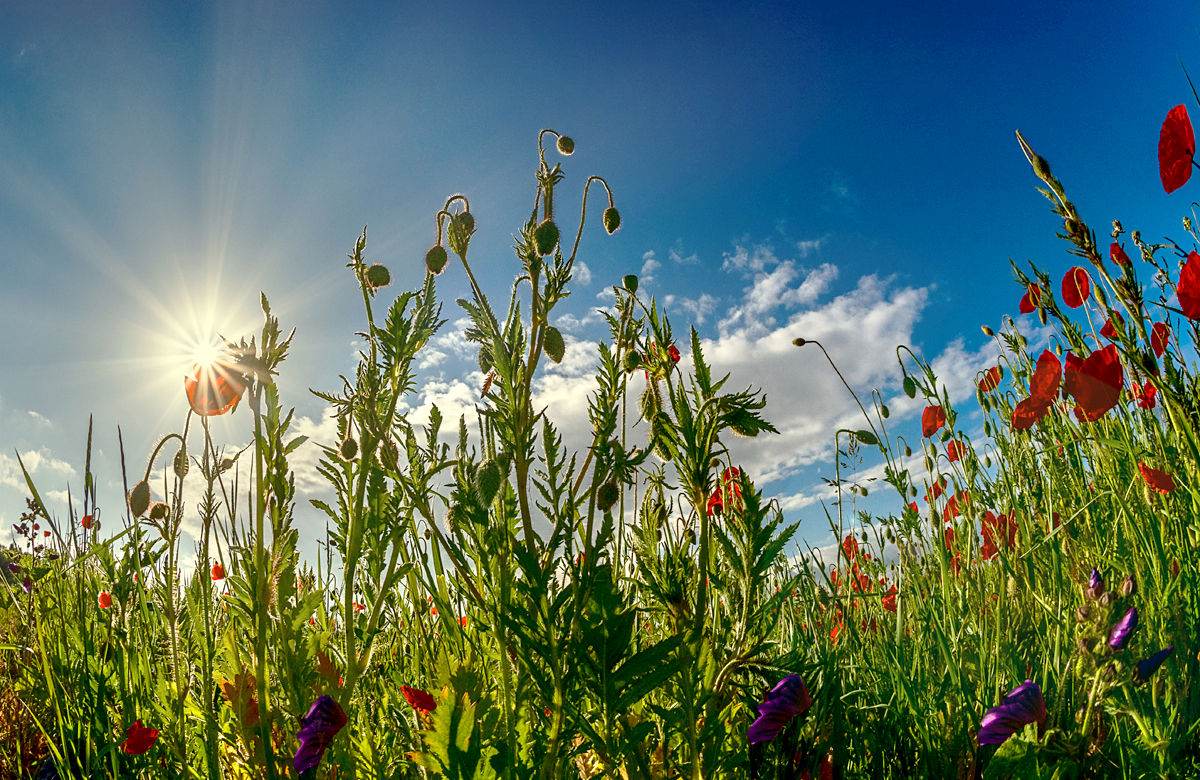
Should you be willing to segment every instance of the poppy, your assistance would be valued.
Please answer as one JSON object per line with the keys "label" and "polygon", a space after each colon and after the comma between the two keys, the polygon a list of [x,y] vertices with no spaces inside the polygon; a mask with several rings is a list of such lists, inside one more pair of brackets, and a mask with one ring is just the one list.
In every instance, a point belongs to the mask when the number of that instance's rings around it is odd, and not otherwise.
{"label": "poppy", "polygon": [[1019,311],[1023,314],[1031,314],[1040,306],[1042,289],[1036,285],[1031,285],[1021,299],[1019,305]]}
{"label": "poppy", "polygon": [[1130,389],[1131,393],[1139,408],[1146,409],[1155,409],[1157,389],[1151,382],[1146,382],[1145,384],[1131,383]]}
{"label": "poppy", "polygon": [[402,684],[401,692],[410,705],[416,710],[423,712],[433,712],[437,707],[437,702],[429,693],[421,689],[416,689]]}
{"label": "poppy", "polygon": [[94,523],[93,515],[88,514],[82,517],[80,522],[81,526],[84,530],[92,530]]}
{"label": "poppy", "polygon": [[1131,264],[1131,260],[1122,247],[1118,244],[1113,242],[1110,247],[1110,259],[1115,263],[1122,266],[1128,266]]}
{"label": "poppy", "polygon": [[706,504],[706,512],[708,516],[719,516],[723,511],[723,503],[721,494],[721,490],[718,488],[713,491]]}
{"label": "poppy", "polygon": [[898,591],[894,583],[882,598],[882,605],[885,610],[894,613],[897,611],[897,595]]}
{"label": "poppy", "polygon": [[1121,314],[1114,310],[1099,332],[1101,336],[1111,341],[1116,339],[1118,335],[1118,328],[1124,329],[1124,320]]}
{"label": "poppy", "polygon": [[1193,250],[1188,256],[1180,273],[1176,288],[1176,292],[1180,307],[1185,316],[1192,320],[1200,319],[1200,254]]}
{"label": "poppy", "polygon": [[345,726],[349,720],[340,706],[330,695],[321,695],[315,701],[306,715],[301,719],[302,727],[296,736],[300,744],[293,761],[294,770],[299,774],[315,768],[320,764],[325,752],[338,732]]}
{"label": "poppy", "polygon": [[159,735],[159,730],[144,727],[139,719],[126,730],[127,739],[120,745],[122,752],[129,755],[142,755],[149,751],[156,741]]}
{"label": "poppy", "polygon": [[221,562],[215,562],[211,568],[211,578],[214,582],[222,580],[227,576]]}
{"label": "poppy", "polygon": [[1137,664],[1135,676],[1135,681],[1140,682],[1145,682],[1162,664],[1173,652],[1175,646],[1168,646]]}
{"label": "poppy", "polygon": [[1002,369],[998,366],[993,366],[985,372],[983,377],[979,382],[978,387],[981,392],[988,392],[997,388],[1003,375]]}
{"label": "poppy", "polygon": [[1044,350],[1038,361],[1033,375],[1030,379],[1030,397],[1018,403],[1014,410],[1012,418],[1012,427],[1016,430],[1025,430],[1031,427],[1047,413],[1058,393],[1062,367],[1057,357],[1048,350]]}
{"label": "poppy", "polygon": [[964,490],[959,490],[947,500],[944,512],[944,516],[948,519],[958,516],[960,512],[960,504],[965,507],[968,502],[968,493]]}
{"label": "poppy", "polygon": [[946,454],[949,461],[954,462],[958,461],[962,458],[966,451],[965,445],[960,440],[953,440],[946,445]]}
{"label": "poppy", "polygon": [[946,420],[945,411],[941,406],[927,406],[923,412],[922,417],[922,428],[923,436],[927,438],[932,436],[941,428],[945,425]]}
{"label": "poppy", "polygon": [[991,709],[984,715],[977,737],[978,745],[1002,744],[1019,730],[1032,723],[1044,725],[1047,715],[1044,699],[1038,685],[1027,679],[1023,684],[1009,692],[1005,697],[1003,703]]}
{"label": "poppy", "polygon": [[1085,269],[1077,266],[1068,270],[1062,282],[1062,297],[1065,304],[1071,308],[1079,308],[1090,297],[1090,278]]}
{"label": "poppy", "polygon": [[668,356],[672,363],[679,363],[681,355],[677,347],[672,343],[668,348]]}
{"label": "poppy", "polygon": [[1081,416],[1089,422],[1097,420],[1117,404],[1123,384],[1123,370],[1117,347],[1112,344],[1095,351],[1084,360],[1068,352],[1066,359],[1064,386],[1065,392],[1076,400],[1082,412]]}
{"label": "poppy", "polygon": [[1139,463],[1139,470],[1144,480],[1148,486],[1164,495],[1173,491],[1176,486],[1171,474],[1148,467],[1143,463]]}
{"label": "poppy", "polygon": [[1122,649],[1138,625],[1138,613],[1136,607],[1131,607],[1126,613],[1120,621],[1113,625],[1110,631],[1108,641],[1109,646],[1116,650]]}
{"label": "poppy", "polygon": [[1170,327],[1164,322],[1156,322],[1152,327],[1150,339],[1152,348],[1156,356],[1161,358],[1165,352],[1169,343],[1171,332]]}
{"label": "poppy", "polygon": [[858,556],[859,550],[859,546],[857,538],[852,534],[848,534],[844,539],[842,543],[842,548],[847,559],[853,561]]}
{"label": "poppy", "polygon": [[1189,180],[1195,152],[1195,141],[1192,126],[1185,106],[1181,103],[1170,110],[1161,128],[1158,153],[1160,169],[1160,177],[1165,190],[1168,194],[1180,188]]}
{"label": "poppy", "polygon": [[222,415],[235,409],[246,389],[244,378],[229,362],[217,361],[207,366],[196,364],[194,377],[185,377],[185,389],[189,404],[195,413],[202,416]]}
{"label": "poppy", "polygon": [[981,530],[983,541],[980,548],[980,555],[985,560],[990,560],[999,554],[998,541],[1003,541],[1007,549],[1012,549],[1015,545],[1017,526],[1015,515],[996,515],[989,510],[981,521]]}
{"label": "poppy", "polygon": [[111,594],[107,591],[100,591],[98,598],[98,604],[100,608],[107,609],[111,607],[112,603],[112,599]]}

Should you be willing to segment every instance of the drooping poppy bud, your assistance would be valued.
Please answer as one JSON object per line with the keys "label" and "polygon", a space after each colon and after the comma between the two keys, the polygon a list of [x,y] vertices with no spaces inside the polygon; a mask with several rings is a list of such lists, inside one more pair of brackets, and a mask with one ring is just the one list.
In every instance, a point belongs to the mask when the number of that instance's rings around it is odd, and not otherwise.
{"label": "drooping poppy bud", "polygon": [[425,258],[425,262],[428,272],[434,275],[440,275],[446,267],[448,260],[448,255],[444,247],[439,244],[430,248],[427,252]]}
{"label": "drooping poppy bud", "polygon": [[598,490],[596,496],[596,506],[603,512],[609,511],[616,503],[620,496],[620,491],[616,484],[610,481],[603,484]]}
{"label": "drooping poppy bud", "polygon": [[566,136],[558,136],[557,143],[557,150],[564,156],[569,156],[574,153],[575,145],[573,139]]}
{"label": "drooping poppy bud", "polygon": [[359,452],[359,447],[356,439],[351,436],[347,436],[339,446],[339,455],[341,459],[348,462],[354,460],[357,456]]}
{"label": "drooping poppy bud", "polygon": [[609,206],[603,214],[603,222],[606,232],[611,235],[617,231],[621,225],[621,218],[617,208]]}
{"label": "drooping poppy bud", "polygon": [[367,270],[365,275],[368,286],[372,289],[376,290],[389,285],[391,281],[391,277],[390,273],[386,267],[380,264],[373,264]]}
{"label": "drooping poppy bud", "polygon": [[553,362],[557,364],[561,363],[565,353],[565,343],[561,332],[555,327],[551,326],[547,326],[543,342],[543,348],[546,354]]}
{"label": "drooping poppy bud", "polygon": [[130,510],[135,518],[140,517],[145,514],[150,505],[151,493],[149,483],[143,480],[136,484],[129,494],[128,502]]}

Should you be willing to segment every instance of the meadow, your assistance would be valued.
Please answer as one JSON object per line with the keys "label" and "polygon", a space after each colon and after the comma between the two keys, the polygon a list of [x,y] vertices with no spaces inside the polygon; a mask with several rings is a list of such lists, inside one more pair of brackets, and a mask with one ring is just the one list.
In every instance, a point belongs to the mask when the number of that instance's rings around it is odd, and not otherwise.
{"label": "meadow", "polygon": [[[839,497],[823,513],[839,544],[835,561],[797,555],[796,529],[727,452],[731,437],[772,436],[768,398],[707,364],[697,331],[679,332],[630,275],[616,284],[589,404],[591,446],[573,453],[533,399],[533,379],[566,350],[553,310],[568,294],[579,247],[620,229],[621,217],[605,179],[593,175],[567,211],[561,162],[575,150],[570,137],[541,132],[531,218],[515,233],[515,283],[491,299],[476,282],[468,256],[475,220],[465,196],[453,195],[433,218],[424,287],[395,295],[387,268],[369,261],[365,230],[353,243],[346,275],[363,293],[362,347],[356,372],[315,393],[336,409],[340,442],[325,448],[320,470],[329,483],[327,556],[300,557],[290,456],[302,443],[276,387],[292,339],[262,296],[263,329],[185,382],[189,416],[150,452],[126,457],[124,496],[99,495],[89,462],[68,514],[51,518],[34,482],[11,548],[0,551],[0,778],[618,778],[999,778],[1182,777],[1196,774],[1200,700],[1200,377],[1195,360],[1200,316],[1200,253],[1175,243],[1152,244],[1117,223],[1098,240],[1044,160],[1017,135],[1077,264],[1061,279],[1014,265],[1014,306],[1039,324],[1023,335],[1011,317],[993,331],[1001,358],[978,378],[977,398],[957,409],[929,364],[901,345],[896,368],[904,394],[925,404],[920,423],[892,421],[882,393],[871,391],[858,428],[837,431],[832,483]],[[462,273],[473,295],[452,304],[466,313],[484,380],[477,418],[412,424],[403,412],[419,381],[413,361],[445,322],[438,277]],[[1170,111],[1160,139],[1160,174],[1168,193],[1187,184],[1196,143],[1183,106]],[[238,414],[251,446],[233,452],[212,443],[210,417]],[[868,490],[891,492],[886,517],[853,509]],[[200,528],[194,571],[183,567],[186,517]],[[884,468],[886,488],[843,475],[858,463]],[[812,364],[835,372],[838,355],[798,338]],[[982,414],[982,437],[965,424],[973,402]],[[1184,218],[1185,243],[1200,243],[1195,224]]]}

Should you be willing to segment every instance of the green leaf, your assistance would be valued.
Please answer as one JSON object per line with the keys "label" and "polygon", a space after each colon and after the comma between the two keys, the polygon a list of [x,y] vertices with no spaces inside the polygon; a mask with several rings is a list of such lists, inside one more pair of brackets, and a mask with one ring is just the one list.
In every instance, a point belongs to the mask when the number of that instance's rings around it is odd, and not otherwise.
{"label": "green leaf", "polygon": [[1036,756],[1032,745],[1014,736],[1001,745],[985,768],[983,776],[984,780],[1017,780],[1035,776],[1037,769]]}

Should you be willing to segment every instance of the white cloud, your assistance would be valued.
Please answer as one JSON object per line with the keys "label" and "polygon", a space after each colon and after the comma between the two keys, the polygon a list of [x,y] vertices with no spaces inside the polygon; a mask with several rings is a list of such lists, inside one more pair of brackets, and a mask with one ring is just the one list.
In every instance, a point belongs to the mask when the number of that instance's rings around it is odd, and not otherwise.
{"label": "white cloud", "polygon": [[702,325],[706,322],[707,316],[714,312],[719,299],[702,292],[700,299],[678,298],[670,295],[665,299],[665,305],[677,304],[678,308],[689,313],[692,321],[698,325]]}
{"label": "white cloud", "polygon": [[814,270],[806,272],[802,283],[794,288],[791,283],[801,274],[790,260],[779,264],[773,271],[756,274],[753,285],[744,289],[743,303],[730,308],[718,325],[723,337],[735,331],[742,331],[763,335],[777,323],[773,313],[780,307],[792,308],[812,303],[827,290],[838,274],[838,267],[827,263]]}
{"label": "white cloud", "polygon": [[43,447],[39,450],[30,450],[20,455],[20,463],[16,458],[0,453],[0,484],[8,485],[23,490],[27,489],[25,479],[20,466],[22,461],[31,476],[39,474],[47,476],[46,471],[55,472],[63,477],[69,478],[74,476],[76,472],[70,464],[64,461],[54,458],[48,448]]}
{"label": "white cloud", "polygon": [[31,410],[26,413],[38,426],[46,427],[52,424],[49,419],[35,411]]}
{"label": "white cloud", "polygon": [[575,261],[573,268],[573,281],[582,286],[587,286],[591,284],[592,278],[592,273],[589,267],[583,261]]}
{"label": "white cloud", "polygon": [[668,256],[675,264],[697,264],[699,261],[698,256],[694,253],[685,256],[683,253],[682,240],[677,240],[675,245],[668,250]]}
{"label": "white cloud", "polygon": [[643,254],[643,263],[640,274],[642,278],[641,282],[645,284],[653,281],[653,274],[657,269],[661,267],[661,263],[655,259],[655,254],[652,249]]}
{"label": "white cloud", "polygon": [[800,256],[803,260],[810,255],[819,251],[822,245],[829,237],[829,234],[818,239],[806,240],[799,241],[796,245]]}

